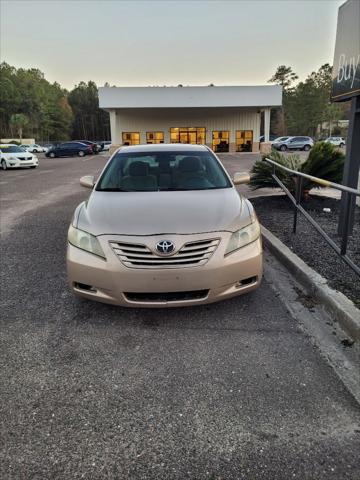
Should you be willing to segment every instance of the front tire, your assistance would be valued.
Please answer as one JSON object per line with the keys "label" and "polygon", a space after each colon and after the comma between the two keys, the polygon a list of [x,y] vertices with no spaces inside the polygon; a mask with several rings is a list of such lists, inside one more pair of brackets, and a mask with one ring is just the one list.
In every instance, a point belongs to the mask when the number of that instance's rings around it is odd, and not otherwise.
{"label": "front tire", "polygon": [[8,168],[5,160],[2,160],[1,163],[1,167],[3,171],[4,169],[4,171],[8,169],[6,168]]}
{"label": "front tire", "polygon": [[85,154],[84,151],[80,150],[78,153],[79,158],[80,157],[84,157]]}
{"label": "front tire", "polygon": [[286,145],[281,145],[280,148],[281,151],[284,152],[288,149],[287,148]]}
{"label": "front tire", "polygon": [[303,148],[304,151],[309,151],[311,147],[310,145],[305,145]]}
{"label": "front tire", "polygon": [[340,145],[340,148],[344,148],[345,146],[345,144],[344,143],[340,143],[339,147]]}
{"label": "front tire", "polygon": [[50,153],[49,154],[50,159],[51,158],[55,158],[55,154],[56,153],[52,152]]}

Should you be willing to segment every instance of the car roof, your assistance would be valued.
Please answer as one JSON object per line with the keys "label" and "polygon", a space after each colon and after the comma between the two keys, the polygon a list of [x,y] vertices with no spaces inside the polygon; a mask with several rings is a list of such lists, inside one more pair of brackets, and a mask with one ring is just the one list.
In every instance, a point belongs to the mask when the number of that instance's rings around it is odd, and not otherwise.
{"label": "car roof", "polygon": [[183,144],[175,143],[168,144],[147,144],[127,146],[121,146],[119,150],[123,152],[141,152],[162,151],[190,151],[188,150],[195,151],[208,151],[208,148],[204,145]]}
{"label": "car roof", "polygon": [[21,147],[23,145],[11,144],[0,144],[0,148],[6,146],[17,146]]}

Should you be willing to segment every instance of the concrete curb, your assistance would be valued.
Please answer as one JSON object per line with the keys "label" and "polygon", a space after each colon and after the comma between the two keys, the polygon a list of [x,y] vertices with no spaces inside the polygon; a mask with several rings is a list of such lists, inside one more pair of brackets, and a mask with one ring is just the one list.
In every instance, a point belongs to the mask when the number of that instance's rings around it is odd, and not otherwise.
{"label": "concrete curb", "polygon": [[322,304],[327,311],[354,340],[360,340],[360,310],[356,308],[353,302],[340,292],[329,287],[327,280],[311,268],[266,228],[261,226],[264,244],[268,249],[290,272],[296,279],[318,302]]}

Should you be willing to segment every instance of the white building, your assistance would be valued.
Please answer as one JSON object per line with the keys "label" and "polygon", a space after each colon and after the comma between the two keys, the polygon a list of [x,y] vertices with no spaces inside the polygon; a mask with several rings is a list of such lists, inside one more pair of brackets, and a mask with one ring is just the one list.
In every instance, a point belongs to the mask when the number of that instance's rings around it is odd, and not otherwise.
{"label": "white building", "polygon": [[261,86],[153,87],[99,87],[99,106],[110,113],[111,137],[113,145],[131,145],[145,143],[177,143],[206,144],[216,151],[259,151],[261,115],[264,114],[264,129],[265,141],[269,140],[270,124],[270,108],[282,105],[282,88],[278,86]]}

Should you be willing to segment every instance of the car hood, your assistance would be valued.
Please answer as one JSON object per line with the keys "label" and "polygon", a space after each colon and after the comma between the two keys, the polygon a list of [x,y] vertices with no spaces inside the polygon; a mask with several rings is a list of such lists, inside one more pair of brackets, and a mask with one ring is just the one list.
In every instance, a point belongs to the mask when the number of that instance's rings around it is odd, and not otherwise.
{"label": "car hood", "polygon": [[34,156],[31,152],[25,151],[24,152],[8,153],[2,153],[2,155],[6,158],[11,158],[9,157],[18,158],[23,158],[24,156],[28,158],[33,158]]}
{"label": "car hood", "polygon": [[93,191],[88,201],[83,203],[75,214],[74,225],[94,235],[108,234],[145,235],[153,235],[166,233],[183,234],[203,233],[217,231],[234,231],[250,223],[250,211],[246,200],[241,197],[234,188],[226,188],[217,190],[158,192],[107,192]]}

